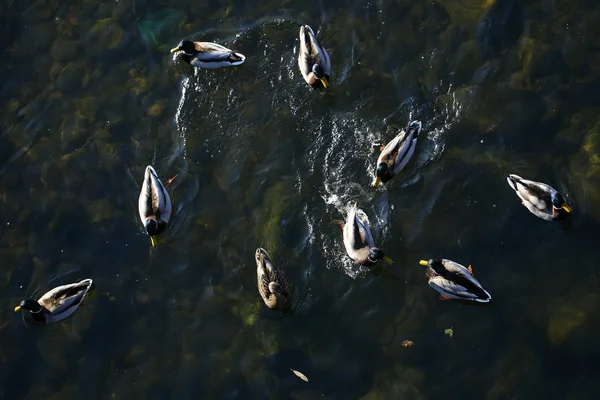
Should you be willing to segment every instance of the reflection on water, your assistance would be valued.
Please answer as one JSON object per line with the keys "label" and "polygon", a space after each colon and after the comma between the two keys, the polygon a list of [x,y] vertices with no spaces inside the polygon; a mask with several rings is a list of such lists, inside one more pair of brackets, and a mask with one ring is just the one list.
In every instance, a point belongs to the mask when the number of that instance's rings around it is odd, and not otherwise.
{"label": "reflection on water", "polygon": [[[594,250],[600,207],[598,156],[598,73],[600,9],[594,1],[469,0],[287,3],[255,2],[175,2],[166,6],[153,1],[127,0],[101,3],[28,0],[0,2],[0,29],[2,122],[0,134],[0,252],[4,317],[0,327],[0,393],[10,399],[95,397],[100,398],[291,398],[372,399],[469,398],[589,398],[596,392],[598,285]],[[27,325],[11,310],[23,297],[39,295],[58,284],[92,276],[97,290],[74,316],[59,324],[42,327]],[[417,260],[442,256],[472,267],[495,300],[484,308],[437,300]],[[178,174],[170,187],[175,212],[162,246],[152,249],[137,216],[136,204],[145,165],[152,164],[165,179]],[[504,179],[510,172],[548,183],[566,193],[575,215],[563,223],[543,223],[521,206]],[[352,265],[346,257],[338,224],[355,200],[369,216],[376,241],[395,264],[368,269]],[[424,122],[416,153],[401,175],[375,190],[371,186],[379,147],[414,118]],[[264,246],[294,285],[294,308],[286,316],[266,309],[256,289],[255,248]],[[309,23],[332,56],[332,90],[308,89],[297,68],[299,23]],[[196,71],[167,52],[183,38],[217,41],[248,56],[242,67]],[[290,369],[304,373],[310,382],[301,381]]]}

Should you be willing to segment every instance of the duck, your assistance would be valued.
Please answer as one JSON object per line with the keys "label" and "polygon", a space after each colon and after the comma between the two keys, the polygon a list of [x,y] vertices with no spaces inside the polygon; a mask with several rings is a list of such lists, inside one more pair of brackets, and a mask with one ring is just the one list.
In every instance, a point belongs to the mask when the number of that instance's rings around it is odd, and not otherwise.
{"label": "duck", "polygon": [[547,221],[552,221],[560,219],[563,216],[572,212],[571,208],[566,202],[563,196],[556,190],[550,186],[543,183],[525,179],[515,174],[510,174],[507,178],[508,183],[522,201],[522,203],[531,213],[540,218]]}
{"label": "duck", "polygon": [[41,297],[37,301],[33,299],[24,299],[19,305],[14,308],[15,312],[26,309],[37,323],[48,324],[62,321],[74,313],[79,307],[85,298],[93,283],[92,279],[84,279],[79,282],[62,285],[55,288],[46,293]]}
{"label": "duck", "polygon": [[415,150],[418,137],[422,129],[422,123],[416,120],[410,122],[406,130],[401,130],[396,137],[389,142],[384,148],[383,146],[377,161],[376,173],[375,179],[371,185],[376,188],[381,182],[386,183],[395,175],[399,173],[407,164],[411,158]]}
{"label": "duck", "polygon": [[262,248],[258,248],[255,253],[255,259],[257,267],[257,274],[258,290],[265,304],[271,309],[287,310],[291,307],[292,299],[292,294],[291,287],[285,275],[281,269],[275,266],[266,250]]}
{"label": "duck", "polygon": [[379,260],[383,260],[386,264],[393,264],[393,262],[389,257],[385,256],[382,250],[375,246],[374,240],[370,230],[370,223],[368,218],[364,211],[358,208],[356,201],[348,214],[345,223],[340,223],[343,233],[343,240],[346,251],[348,255],[355,263],[366,266],[374,266]]}
{"label": "duck", "polygon": [[215,69],[223,67],[235,66],[243,64],[245,60],[245,55],[235,52],[219,44],[210,42],[194,42],[187,40],[183,40],[175,48],[171,49],[171,53],[182,52],[181,58],[194,67],[209,69]]}
{"label": "duck", "polygon": [[427,267],[426,274],[430,286],[435,290],[440,293],[442,300],[455,299],[486,303],[491,300],[491,296],[474,277],[473,270],[471,266],[466,267],[453,261],[446,259],[431,259],[429,260],[420,260],[420,265]]}
{"label": "duck", "polygon": [[[169,194],[159,178],[157,173],[153,167],[148,165],[145,170],[145,175],[138,201],[139,216],[145,228],[146,233],[150,236],[152,246],[157,248],[158,244],[157,236],[163,233],[166,229],[170,219],[172,211],[172,204]],[[176,177],[177,175],[167,182],[167,187]]]}
{"label": "duck", "polygon": [[298,65],[301,73],[308,85],[314,88],[326,88],[330,87],[329,80],[331,73],[331,61],[327,50],[320,45],[311,27],[307,25],[302,25],[299,32],[300,42],[300,46],[298,60]]}

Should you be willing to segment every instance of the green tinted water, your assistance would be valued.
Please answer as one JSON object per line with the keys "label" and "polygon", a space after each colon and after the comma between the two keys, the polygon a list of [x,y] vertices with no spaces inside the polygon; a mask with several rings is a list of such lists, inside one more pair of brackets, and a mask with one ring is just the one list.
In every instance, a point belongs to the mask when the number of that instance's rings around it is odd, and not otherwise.
{"label": "green tinted water", "polygon": [[[468,0],[350,2],[213,2],[120,0],[106,3],[40,0],[0,3],[1,99],[0,164],[0,258],[1,262],[0,393],[5,398],[278,399],[591,398],[597,393],[599,312],[596,247],[600,206],[599,112],[600,8],[593,1],[509,1]],[[84,277],[93,277],[97,290],[73,317],[52,326],[31,326],[11,310],[21,299]],[[491,304],[480,307],[441,301],[428,285],[418,259],[442,256],[473,267],[477,277],[494,298]],[[137,216],[137,199],[144,169],[151,163],[164,180],[179,174],[170,187],[176,213],[162,247],[151,249]],[[369,215],[377,244],[396,262],[390,267],[358,268],[345,259],[338,222],[354,200]],[[565,192],[576,212],[562,224],[545,223],[527,212],[505,182],[508,172],[546,182]],[[401,176],[376,190],[369,188],[379,148],[411,119],[421,119],[424,128],[413,160]],[[294,312],[284,316],[265,309],[256,289],[254,250],[264,246],[295,284]],[[333,57],[332,89],[326,92],[308,89],[296,67],[299,23],[311,24]],[[246,55],[247,61],[239,68],[194,71],[168,53],[183,38],[217,41]],[[304,373],[310,382],[301,381],[290,369]],[[488,29],[480,27],[487,14],[493,24]]]}

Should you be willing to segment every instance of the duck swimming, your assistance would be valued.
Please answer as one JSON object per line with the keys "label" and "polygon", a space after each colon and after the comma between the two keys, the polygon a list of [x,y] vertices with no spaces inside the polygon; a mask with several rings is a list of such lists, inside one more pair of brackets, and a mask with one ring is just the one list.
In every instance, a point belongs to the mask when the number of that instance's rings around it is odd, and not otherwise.
{"label": "duck swimming", "polygon": [[236,66],[245,62],[245,55],[235,52],[219,44],[210,42],[194,42],[187,40],[183,40],[175,48],[171,49],[171,53],[179,52],[183,53],[181,57],[184,61],[197,68],[213,69],[230,66]]}
{"label": "duck swimming", "polygon": [[268,308],[286,310],[291,307],[292,297],[291,287],[282,270],[276,267],[272,262],[266,250],[258,248],[255,253],[255,259],[257,267],[257,272],[258,290]]}
{"label": "duck swimming", "polygon": [[[147,233],[151,239],[152,246],[157,248],[158,242],[156,237],[164,232],[170,219],[172,210],[171,198],[159,178],[156,172],[152,166],[146,166],[145,175],[138,201],[138,207],[139,215]],[[167,186],[175,179],[176,175],[167,182]]]}
{"label": "duck swimming", "polygon": [[404,129],[382,149],[377,161],[376,176],[372,186],[377,187],[380,182],[386,183],[395,175],[399,173],[407,164],[415,151],[417,140],[422,128],[421,121],[411,121],[405,131]]}
{"label": "duck swimming", "polygon": [[571,206],[569,207],[564,198],[557,190],[546,184],[525,179],[515,174],[511,174],[507,177],[507,181],[511,187],[521,199],[523,204],[531,213],[544,220],[549,221],[556,220],[568,213],[572,212]]}
{"label": "duck swimming", "polygon": [[46,293],[36,301],[32,299],[24,299],[19,305],[15,307],[14,311],[28,310],[34,321],[45,324],[54,323],[63,320],[73,314],[81,304],[85,298],[93,283],[92,279],[85,279],[80,282],[59,286]]}
{"label": "duck swimming", "polygon": [[474,277],[471,266],[466,268],[462,265],[447,259],[431,259],[428,261],[424,260],[420,260],[419,264],[427,267],[426,274],[429,285],[441,294],[441,298],[445,300],[450,299],[456,299],[473,301],[478,302],[490,302],[491,296]]}
{"label": "duck swimming", "polygon": [[317,88],[329,88],[329,80],[331,73],[331,61],[327,50],[320,45],[312,29],[307,25],[300,26],[300,47],[298,61],[298,65],[302,75],[307,83],[312,87]]}
{"label": "duck swimming", "polygon": [[370,229],[369,219],[362,209],[358,209],[356,202],[347,216],[345,223],[340,223],[343,231],[343,240],[347,254],[352,258],[355,263],[367,266],[374,266],[381,258],[385,263],[392,264],[392,260],[384,255],[383,251],[376,247]]}

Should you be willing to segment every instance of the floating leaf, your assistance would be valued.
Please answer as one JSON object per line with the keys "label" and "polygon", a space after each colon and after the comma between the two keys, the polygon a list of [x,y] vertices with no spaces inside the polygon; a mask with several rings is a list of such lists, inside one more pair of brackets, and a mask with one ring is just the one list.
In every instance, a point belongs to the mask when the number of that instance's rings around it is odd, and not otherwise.
{"label": "floating leaf", "polygon": [[449,328],[444,330],[444,333],[450,337],[454,336],[453,335],[453,329],[451,328]]}
{"label": "floating leaf", "polygon": [[404,347],[410,347],[414,345],[414,342],[411,340],[405,340],[401,342],[401,345]]}
{"label": "floating leaf", "polygon": [[306,382],[308,382],[308,378],[302,373],[296,370],[292,369],[290,369],[295,375],[301,379]]}

